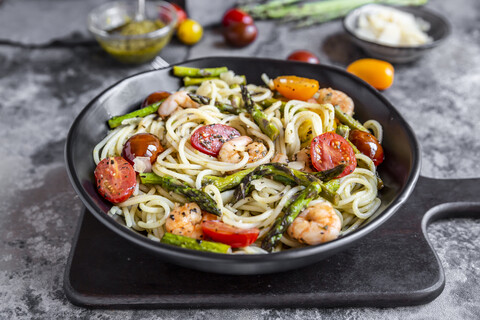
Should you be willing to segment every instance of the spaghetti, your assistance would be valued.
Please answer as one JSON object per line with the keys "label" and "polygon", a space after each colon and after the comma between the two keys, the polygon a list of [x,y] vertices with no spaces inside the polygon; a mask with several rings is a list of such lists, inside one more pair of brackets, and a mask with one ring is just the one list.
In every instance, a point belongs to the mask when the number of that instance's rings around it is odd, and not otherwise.
{"label": "spaghetti", "polygon": [[[241,229],[257,228],[259,232],[257,241],[249,246],[234,249],[233,253],[259,254],[268,252],[260,247],[260,242],[284,213],[290,203],[306,186],[287,184],[265,176],[251,181],[253,191],[243,199],[233,203],[234,190],[223,190],[214,184],[205,184],[206,177],[224,177],[241,170],[252,169],[273,162],[278,155],[284,155],[289,161],[285,166],[294,170],[311,171],[311,164],[299,156],[313,138],[335,130],[336,126],[334,105],[328,103],[322,104],[313,99],[306,101],[294,100],[284,101],[278,100],[264,106],[263,112],[266,117],[279,131],[275,141],[265,134],[249,112],[243,110],[237,114],[222,112],[215,104],[242,100],[242,91],[239,85],[244,79],[229,71],[220,75],[218,79],[204,81],[198,86],[191,86],[180,89],[209,98],[209,104],[183,108],[181,101],[173,112],[163,119],[156,114],[125,120],[96,145],[93,151],[93,159],[97,165],[105,158],[120,156],[128,139],[139,133],[149,133],[157,137],[164,148],[150,168],[158,176],[173,178],[192,188],[204,191],[212,198],[222,215],[216,218],[230,226]],[[378,196],[376,166],[368,156],[357,152],[355,156],[357,165],[353,172],[336,180],[337,185],[338,203],[333,204],[333,212],[341,224],[338,236],[350,233],[359,227],[376,212],[381,202]],[[126,227],[144,233],[152,240],[160,241],[166,231],[166,222],[179,205],[189,202],[185,196],[156,185],[142,184],[138,176],[136,188],[130,198],[113,206],[109,213],[123,216]],[[233,162],[228,162],[199,151],[191,144],[191,134],[203,126],[222,124],[236,129],[240,135],[248,137],[263,148],[262,156],[253,159],[246,149],[235,151],[240,160]],[[250,84],[246,87],[254,103],[260,104],[273,98],[275,93],[271,88]],[[290,232],[283,235],[272,251],[306,245],[301,239],[295,239]],[[371,120],[366,123],[378,139],[382,140],[382,129],[378,122]],[[308,207],[328,201],[321,196],[316,196]],[[271,86],[271,81],[264,77]]]}

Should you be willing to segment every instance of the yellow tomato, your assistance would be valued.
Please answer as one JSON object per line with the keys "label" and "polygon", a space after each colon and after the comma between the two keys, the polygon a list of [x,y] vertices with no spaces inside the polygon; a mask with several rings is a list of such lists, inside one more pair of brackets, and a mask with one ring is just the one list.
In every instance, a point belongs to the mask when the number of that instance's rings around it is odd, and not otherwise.
{"label": "yellow tomato", "polygon": [[375,88],[379,90],[384,90],[388,88],[393,84],[394,78],[394,70],[393,66],[389,63],[385,61],[374,59],[361,59],[352,63],[347,67],[347,71],[357,76],[371,85]]}
{"label": "yellow tomato", "polygon": [[311,98],[318,91],[319,87],[318,81],[311,79],[294,76],[280,76],[273,80],[275,89],[283,96],[289,99],[293,99],[306,101]]}
{"label": "yellow tomato", "polygon": [[178,27],[177,32],[177,36],[181,42],[188,45],[192,45],[198,42],[202,37],[203,33],[203,29],[201,25],[197,22],[191,19],[185,19]]}

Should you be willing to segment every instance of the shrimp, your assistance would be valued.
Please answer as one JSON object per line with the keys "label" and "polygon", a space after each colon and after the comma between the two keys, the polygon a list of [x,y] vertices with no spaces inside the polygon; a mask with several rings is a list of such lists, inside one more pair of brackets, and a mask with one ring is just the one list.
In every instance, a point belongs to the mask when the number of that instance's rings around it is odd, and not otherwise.
{"label": "shrimp", "polygon": [[158,114],[163,118],[167,117],[173,113],[179,108],[198,108],[199,104],[195,102],[188,96],[186,91],[179,91],[172,94],[167,98],[163,101],[158,110]]}
{"label": "shrimp", "polygon": [[263,143],[254,141],[248,136],[240,136],[226,142],[222,145],[218,155],[218,159],[223,162],[233,163],[237,163],[241,161],[244,152],[247,152],[249,156],[248,162],[251,163],[263,158],[267,153],[267,148]]}
{"label": "shrimp", "polygon": [[312,164],[311,159],[310,152],[309,148],[304,148],[297,152],[293,157],[294,161],[304,162],[302,163],[304,163],[302,171],[307,172],[314,172],[314,170],[312,170]]}
{"label": "shrimp", "polygon": [[330,241],[335,239],[338,237],[341,230],[341,220],[329,202],[322,202],[309,207],[302,212],[292,223],[287,230],[288,235],[292,238],[302,243],[310,245],[314,245]]}
{"label": "shrimp", "polygon": [[281,153],[277,153],[272,159],[271,162],[274,163],[280,163],[287,164],[288,162],[288,158],[286,154]]}
{"label": "shrimp", "polygon": [[351,116],[353,115],[354,111],[354,103],[352,99],[347,95],[344,92],[330,88],[322,88],[317,92],[318,96],[316,99],[318,103],[329,103],[333,105],[338,105],[343,112]]}
{"label": "shrimp", "polygon": [[216,220],[219,218],[213,214],[207,213],[203,214],[199,206],[195,203],[187,203],[180,207],[176,203],[174,210],[173,209],[168,217],[167,216],[165,227],[166,227],[166,231],[174,234],[181,235],[189,237],[200,240],[204,238],[201,224],[202,222],[212,220]]}

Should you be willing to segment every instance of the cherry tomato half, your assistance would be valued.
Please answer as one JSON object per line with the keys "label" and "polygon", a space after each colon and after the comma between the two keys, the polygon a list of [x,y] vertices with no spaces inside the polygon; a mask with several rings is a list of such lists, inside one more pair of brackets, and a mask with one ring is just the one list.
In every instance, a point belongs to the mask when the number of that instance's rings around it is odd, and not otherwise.
{"label": "cherry tomato half", "polygon": [[218,156],[220,150],[224,143],[236,137],[240,137],[240,133],[234,128],[227,125],[219,124],[212,124],[201,127],[194,131],[190,139],[191,145],[196,149],[208,155],[216,157]]}
{"label": "cherry tomato half", "polygon": [[248,45],[253,42],[256,38],[258,32],[257,27],[253,24],[238,23],[234,23],[224,28],[223,33],[224,38],[227,43],[232,46],[237,47],[243,47]]}
{"label": "cherry tomato half", "polygon": [[314,54],[309,51],[305,50],[297,50],[289,55],[287,59],[288,60],[305,62],[314,64],[318,64],[319,60]]}
{"label": "cherry tomato half", "polygon": [[384,158],[384,152],[382,147],[376,138],[376,137],[371,134],[370,133],[358,130],[352,130],[349,135],[349,139],[359,150],[361,152],[371,158],[376,167],[383,162]]}
{"label": "cherry tomato half", "polygon": [[347,67],[347,71],[357,76],[371,85],[375,88],[379,90],[384,90],[388,88],[393,84],[394,78],[394,70],[393,66],[389,63],[385,61],[374,59],[361,59],[352,63]]}
{"label": "cherry tomato half", "polygon": [[177,22],[176,26],[178,27],[183,21],[187,19],[187,15],[183,8],[178,5],[174,3],[170,3],[174,8],[176,12],[177,16]]}
{"label": "cherry tomato half", "polygon": [[192,45],[198,42],[202,37],[203,33],[203,29],[201,25],[197,22],[191,19],[185,19],[178,27],[177,36],[181,42],[188,45]]}
{"label": "cherry tomato half", "polygon": [[347,141],[341,136],[332,132],[328,132],[320,135],[313,139],[311,143],[311,160],[314,167],[319,171],[331,169],[341,164],[345,164],[346,166],[343,172],[338,177],[340,178],[353,172],[357,164],[354,151]]}
{"label": "cherry tomato half", "polygon": [[233,24],[237,23],[241,23],[249,25],[249,24],[253,24],[254,22],[253,18],[245,12],[239,9],[235,8],[226,11],[223,17],[222,22],[223,27],[227,27]]}
{"label": "cherry tomato half", "polygon": [[111,158],[106,158],[99,162],[94,173],[98,191],[102,197],[115,204],[120,203],[128,199],[133,194],[136,184],[136,174],[132,166],[122,157],[109,157]]}
{"label": "cherry tomato half", "polygon": [[242,247],[246,247],[250,245],[255,242],[258,237],[259,233],[259,229],[255,228],[247,229],[242,229],[230,226],[222,222],[217,220],[211,221],[206,221],[201,224],[204,234],[208,237],[215,241],[227,244],[234,248]]}
{"label": "cherry tomato half", "polygon": [[294,76],[280,76],[273,80],[275,89],[283,96],[289,99],[294,99],[301,100],[305,101],[311,98],[318,91],[319,87],[318,81],[311,79]]}
{"label": "cherry tomato half", "polygon": [[154,163],[160,153],[164,151],[159,139],[155,135],[148,133],[139,133],[134,135],[127,140],[122,151],[122,156],[132,165],[134,164],[133,160],[137,157],[149,157],[152,164]]}
{"label": "cherry tomato half", "polygon": [[143,108],[147,106],[165,99],[169,96],[170,96],[170,93],[165,91],[157,91],[159,92],[154,92],[147,97],[142,103],[141,108]]}

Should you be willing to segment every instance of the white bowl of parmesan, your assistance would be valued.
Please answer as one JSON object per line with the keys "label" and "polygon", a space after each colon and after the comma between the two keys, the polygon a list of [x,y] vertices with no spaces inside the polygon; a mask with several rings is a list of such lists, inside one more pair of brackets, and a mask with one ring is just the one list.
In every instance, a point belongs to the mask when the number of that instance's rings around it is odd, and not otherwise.
{"label": "white bowl of parmesan", "polygon": [[343,23],[344,28],[351,37],[353,41],[372,57],[396,63],[410,62],[418,58],[426,52],[441,43],[450,33],[450,25],[446,19],[438,14],[421,7],[401,7],[373,4],[369,4],[353,10],[344,18]]}

